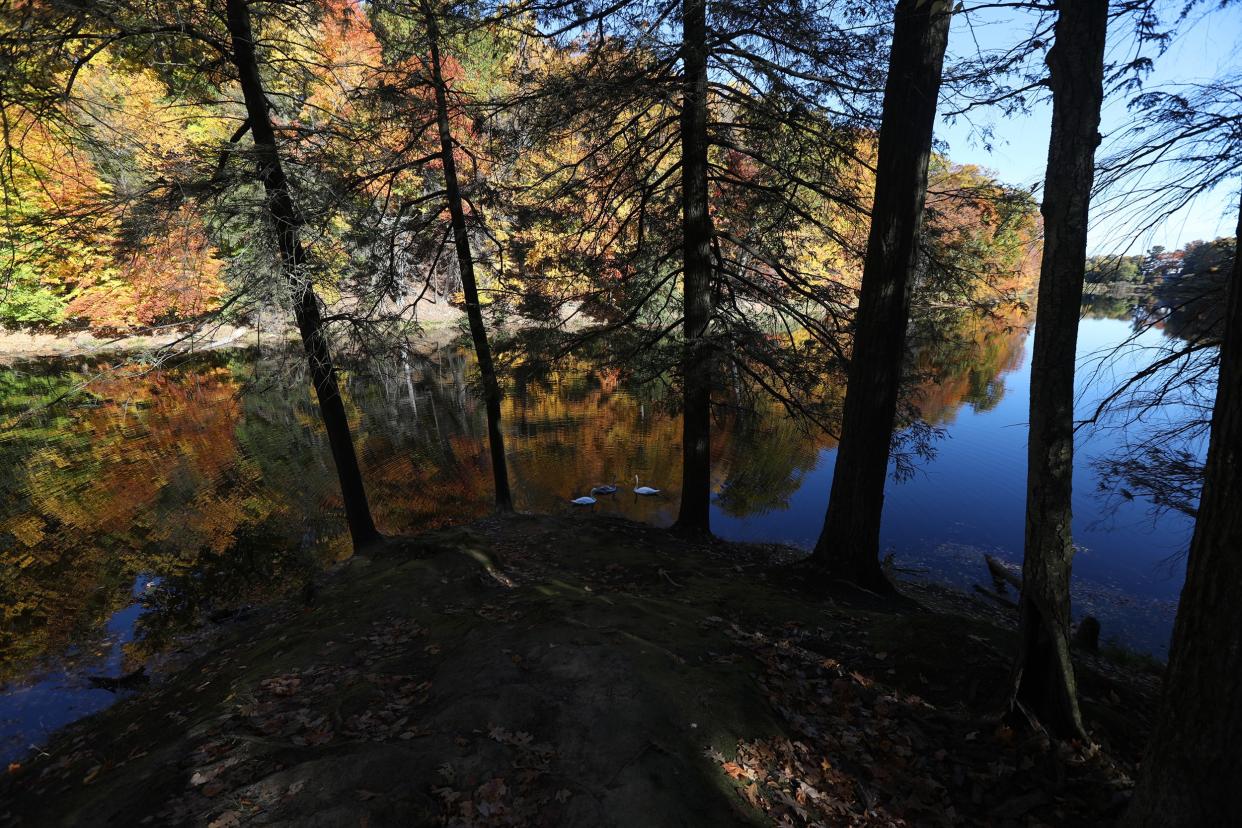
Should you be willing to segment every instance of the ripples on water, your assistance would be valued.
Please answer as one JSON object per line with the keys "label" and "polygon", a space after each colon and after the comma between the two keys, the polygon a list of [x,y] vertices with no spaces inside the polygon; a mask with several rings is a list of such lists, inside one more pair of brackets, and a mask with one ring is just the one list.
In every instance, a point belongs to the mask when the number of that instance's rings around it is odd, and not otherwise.
{"label": "ripples on water", "polygon": [[[307,385],[292,369],[297,360],[242,351],[207,355],[158,372],[134,365],[44,360],[0,370],[0,420],[9,425],[0,442],[0,758],[14,758],[53,728],[107,705],[112,695],[89,686],[89,674],[120,675],[139,664],[173,635],[228,608],[299,590],[316,570],[350,552],[335,475]],[[1029,334],[1023,327],[977,328],[958,348],[917,357],[939,377],[917,392],[924,419],[944,431],[935,457],[906,482],[889,485],[882,542],[902,566],[923,568],[929,577],[965,586],[986,580],[981,553],[1019,561],[1022,541]],[[601,483],[618,483],[619,494],[601,497],[595,509],[665,526],[675,518],[680,480],[680,420],[658,386],[629,387],[616,373],[583,366],[532,383],[510,382],[503,412],[517,508],[539,512],[569,511],[568,500]],[[469,362],[461,351],[445,350],[425,360],[388,367],[380,374],[347,373],[344,382],[375,522],[387,533],[407,533],[479,517],[491,504],[483,410],[472,390]],[[1075,608],[1101,616],[1105,632],[1138,649],[1163,655],[1171,626],[1190,520],[1178,514],[1152,521],[1142,503],[1125,503],[1113,514],[1096,493],[1088,457],[1109,448],[1107,435],[1098,435],[1080,450],[1075,503],[1075,537],[1085,550],[1075,559]],[[820,529],[831,479],[833,444],[829,437],[808,435],[774,410],[757,415],[726,414],[713,434],[713,527],[723,538],[812,545]],[[1084,354],[1125,338],[1131,327],[1117,320],[1085,320],[1081,335]],[[642,499],[631,494],[634,475],[666,496]],[[65,395],[65,401],[32,416],[23,416],[32,406]]]}

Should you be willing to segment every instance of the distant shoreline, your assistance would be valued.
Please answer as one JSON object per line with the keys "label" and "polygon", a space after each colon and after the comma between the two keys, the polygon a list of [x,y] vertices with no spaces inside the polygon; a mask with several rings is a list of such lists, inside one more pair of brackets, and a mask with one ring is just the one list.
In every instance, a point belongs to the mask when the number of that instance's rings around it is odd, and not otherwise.
{"label": "distant shoreline", "polygon": [[[0,365],[10,365],[17,362],[53,358],[84,358],[121,354],[134,354],[170,348],[186,353],[257,346],[296,341],[296,331],[290,326],[256,328],[252,326],[219,324],[196,331],[187,326],[183,329],[171,328],[158,333],[108,334],[86,330],[67,332],[16,330],[0,327]],[[456,326],[437,321],[426,325],[416,341],[422,345],[441,347],[454,339],[457,333]]]}
{"label": "distant shoreline", "polygon": [[181,342],[185,350],[206,350],[227,347],[238,347],[253,343],[257,334],[256,329],[245,326],[217,325],[209,329],[196,332],[172,329],[160,333],[108,335],[87,330],[61,333],[50,331],[31,331],[0,328],[0,364],[24,360],[55,357],[87,357],[113,353],[138,352],[168,347]]}

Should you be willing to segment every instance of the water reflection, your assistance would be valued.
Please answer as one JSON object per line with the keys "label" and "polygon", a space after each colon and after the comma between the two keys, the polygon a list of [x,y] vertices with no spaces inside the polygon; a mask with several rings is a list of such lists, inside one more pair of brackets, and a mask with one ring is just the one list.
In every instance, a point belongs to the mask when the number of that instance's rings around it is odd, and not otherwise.
{"label": "water reflection", "polygon": [[[154,371],[141,366],[43,361],[0,371],[0,420],[11,426],[0,439],[0,679],[0,754],[41,728],[30,719],[30,686],[85,693],[86,674],[125,672],[176,632],[235,606],[299,590],[322,565],[349,553],[350,546],[329,449],[296,359],[233,351]],[[890,486],[883,540],[903,560],[927,566],[935,576],[965,584],[980,579],[982,550],[1016,560],[1021,552],[1027,330],[1024,319],[954,319],[912,335],[913,398],[924,421],[947,432],[935,460],[904,484]],[[569,511],[568,501],[600,483],[619,483],[617,495],[600,497],[596,509],[667,526],[676,518],[681,469],[681,423],[662,384],[633,384],[615,372],[581,364],[509,382],[502,411],[517,509],[541,512]],[[342,374],[342,384],[377,525],[385,534],[409,533],[474,518],[491,509],[492,493],[483,407],[473,390],[472,363],[463,352],[446,348],[427,358]],[[722,407],[711,444],[714,529],[724,537],[811,544],[822,525],[835,445],[827,433],[802,428],[774,407],[754,409]],[[1080,468],[1075,529],[1088,551],[1075,563],[1083,605],[1131,600],[1137,608],[1104,624],[1159,653],[1167,636],[1178,579],[1152,575],[1153,563],[1188,536],[1188,523],[1164,522],[1148,540],[1130,525],[1090,528],[1100,511]],[[1084,323],[1084,349],[1126,338],[1129,325],[1103,320]],[[134,583],[140,583],[138,623],[119,632],[107,623],[134,601]],[[84,382],[88,390],[29,417],[31,406],[69,394]],[[641,499],[631,493],[634,475],[666,495]]]}

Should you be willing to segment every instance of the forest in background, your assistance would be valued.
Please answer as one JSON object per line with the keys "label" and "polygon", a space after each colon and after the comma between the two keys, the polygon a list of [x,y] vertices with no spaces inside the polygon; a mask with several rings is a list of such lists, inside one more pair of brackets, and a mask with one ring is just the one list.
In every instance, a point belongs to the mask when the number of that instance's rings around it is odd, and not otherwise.
{"label": "forest in background", "polygon": [[[273,297],[257,290],[267,265],[250,223],[261,196],[256,182],[234,180],[227,146],[246,118],[237,90],[175,60],[152,67],[110,50],[79,66],[61,68],[42,82],[73,87],[71,97],[5,107],[2,325],[127,331],[178,323],[251,322]],[[443,45],[457,159],[479,215],[470,237],[479,259],[479,293],[495,314],[518,312],[535,323],[569,304],[597,323],[624,315],[661,269],[640,255],[671,240],[642,238],[663,232],[652,200],[677,163],[671,150],[624,171],[643,141],[658,146],[669,115],[639,98],[607,115],[617,132],[606,145],[592,146],[586,133],[606,127],[587,123],[558,130],[540,119],[542,86],[565,83],[590,57],[580,45],[533,38],[521,16],[455,33]],[[280,47],[280,59],[267,68],[274,119],[305,214],[315,285],[332,308],[413,323],[420,301],[463,305],[458,265],[435,242],[448,225],[447,211],[426,202],[438,192],[441,161],[428,157],[434,137],[415,124],[432,90],[415,65],[420,58],[391,45],[401,30],[378,5],[336,0],[258,19],[259,37]],[[867,205],[874,189],[875,132],[865,118],[838,136],[830,158],[802,158],[795,147],[770,148],[791,157],[751,158],[744,148],[713,148],[713,218],[723,234],[736,231],[738,248],[756,259],[755,278],[789,280],[783,290],[846,305],[860,278]],[[929,248],[928,291],[997,304],[1032,290],[1038,260],[1039,212],[1031,193],[1001,184],[990,172],[937,155],[932,162],[926,240]],[[581,179],[615,166],[615,191],[589,190]],[[735,80],[715,92],[723,113],[735,109],[727,97],[745,81]],[[835,128],[822,113],[799,130]],[[410,239],[413,210],[425,239]],[[394,85],[410,98],[393,110]],[[788,202],[775,210],[773,189]]]}

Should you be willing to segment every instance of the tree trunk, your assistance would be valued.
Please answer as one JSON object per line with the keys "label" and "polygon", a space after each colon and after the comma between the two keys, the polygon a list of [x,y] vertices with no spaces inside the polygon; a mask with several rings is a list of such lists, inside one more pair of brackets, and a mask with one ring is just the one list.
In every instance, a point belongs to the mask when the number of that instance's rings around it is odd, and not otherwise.
{"label": "tree trunk", "polygon": [[711,222],[708,210],[708,180],[706,0],[683,0],[683,37],[682,52],[684,75],[683,106],[681,115],[684,345],[682,364],[684,390],[682,494],[675,529],[692,534],[710,533],[710,401],[712,385],[712,354],[707,335],[711,314]]}
{"label": "tree trunk", "polygon": [[1047,56],[1053,111],[1042,213],[1045,233],[1031,371],[1023,588],[1020,600],[1020,649],[1013,676],[1013,707],[1038,720],[1057,737],[1087,739],[1079,711],[1069,645],[1070,619],[1069,588],[1073,550],[1071,496],[1074,434],[1073,417],[1076,344],[1085,270],[1088,218],[1103,93],[1103,68],[1108,0],[1063,0],[1059,2],[1054,44]]}
{"label": "tree trunk", "polygon": [[879,540],[884,492],[894,425],[924,205],[937,101],[950,22],[949,3],[942,0],[899,0],[895,10],[893,39],[879,138],[875,196],[849,369],[841,433],[826,519],[811,560],[828,574],[875,590],[892,591],[879,565]]}
{"label": "tree trunk", "polygon": [[431,60],[431,69],[446,195],[470,330],[482,380],[495,493],[495,501],[498,511],[509,512],[513,510],[501,424],[501,394],[482,314],[474,268],[473,257],[455,162],[446,86],[442,74],[439,47],[439,30],[434,14],[425,8]]}
{"label": "tree trunk", "polygon": [[238,72],[256,154],[258,175],[265,189],[268,210],[276,234],[283,272],[291,288],[295,317],[309,365],[312,380],[340,483],[347,521],[354,547],[359,549],[382,540],[374,524],[356,457],[347,417],[319,311],[318,300],[306,270],[305,253],[299,237],[302,220],[296,208],[279,156],[255,49],[247,0],[226,0],[227,22],[233,49],[233,61]]}
{"label": "tree trunk", "polygon": [[[1220,358],[1220,370],[1204,479],[1171,648],[1161,708],[1136,795],[1122,823],[1127,826],[1171,826],[1242,825],[1242,800],[1237,789],[1242,779],[1242,605],[1242,490],[1242,251],[1238,251],[1231,272]],[[1242,240],[1242,208],[1240,204],[1237,235]]]}

